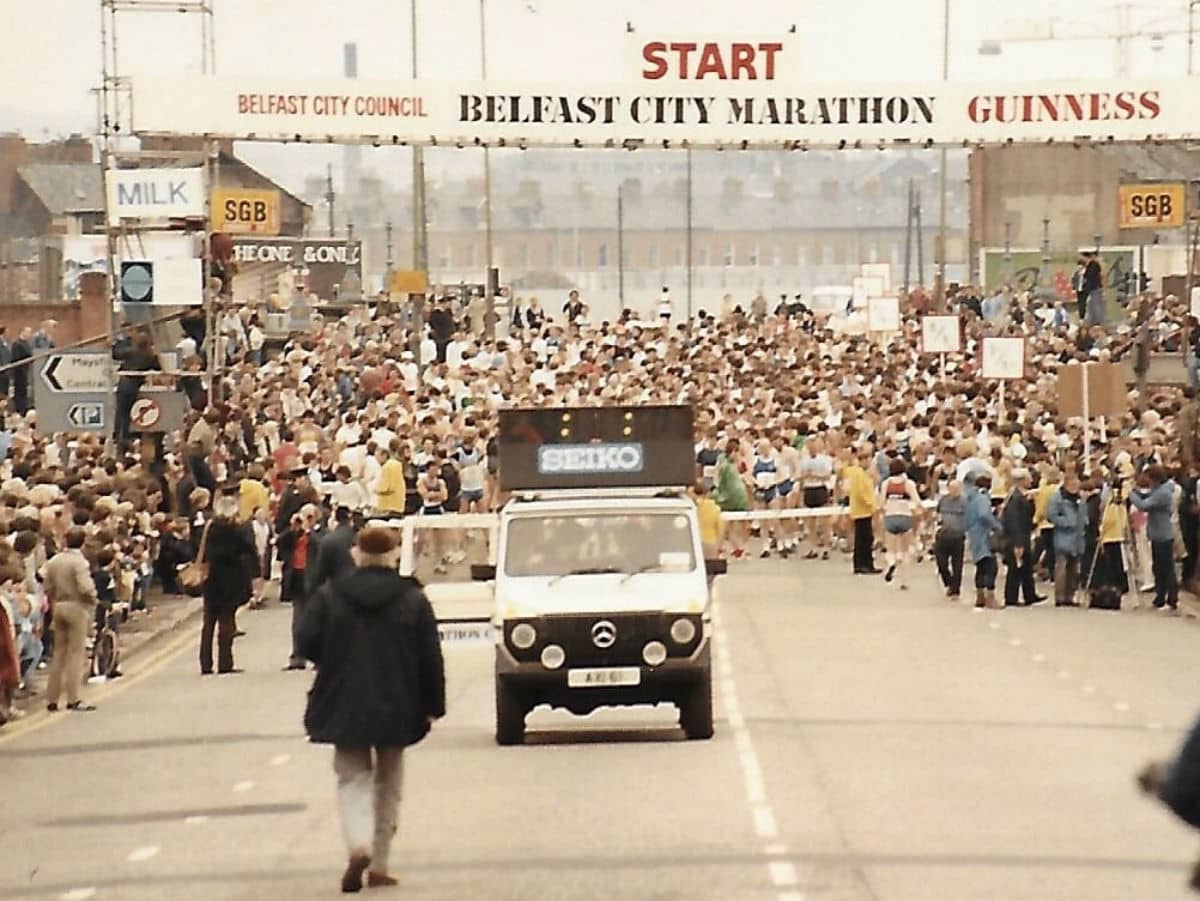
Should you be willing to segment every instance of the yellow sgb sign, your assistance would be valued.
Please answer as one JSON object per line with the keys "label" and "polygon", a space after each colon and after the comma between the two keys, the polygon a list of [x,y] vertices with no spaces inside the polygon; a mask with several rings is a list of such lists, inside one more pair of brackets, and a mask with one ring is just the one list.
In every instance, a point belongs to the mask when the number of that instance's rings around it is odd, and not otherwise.
{"label": "yellow sgb sign", "polygon": [[1152,184],[1120,185],[1119,190],[1120,229],[1150,228],[1165,229],[1183,227],[1185,219],[1185,191],[1183,183],[1158,183]]}
{"label": "yellow sgb sign", "polygon": [[230,234],[252,234],[274,236],[280,233],[280,192],[272,190],[230,189],[215,189],[211,196],[212,231]]}

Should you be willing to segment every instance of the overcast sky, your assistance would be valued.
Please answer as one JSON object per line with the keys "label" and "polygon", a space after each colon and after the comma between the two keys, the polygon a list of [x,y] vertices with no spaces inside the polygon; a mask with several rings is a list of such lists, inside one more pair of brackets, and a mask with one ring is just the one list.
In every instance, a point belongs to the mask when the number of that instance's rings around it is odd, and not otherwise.
{"label": "overcast sky", "polygon": [[[795,39],[813,81],[940,79],[943,0],[610,0],[486,0],[489,77],[505,80],[591,83],[622,80],[627,72],[625,22],[631,21],[639,34],[669,39],[682,33],[757,37],[782,33],[795,23]],[[408,77],[410,62],[410,5],[403,0],[214,0],[218,74],[341,75],[343,43],[358,42],[361,78]],[[1110,5],[1106,0],[950,0],[950,78],[957,79],[1117,75],[1118,54],[1113,41],[1067,41],[1007,44],[1000,56],[980,56],[980,40],[1045,32],[1053,9],[1059,33],[1187,30],[1187,0],[1144,0]],[[18,130],[35,139],[95,129],[95,102],[87,91],[98,84],[100,68],[99,0],[0,0],[0,131]],[[119,13],[119,61],[122,74],[200,72],[200,17],[173,13]],[[480,0],[418,0],[420,76],[441,79],[478,77]],[[1129,71],[1134,74],[1186,73],[1186,34],[1167,35],[1158,43],[1145,36],[1129,42]],[[333,156],[328,148],[287,149],[264,145],[240,151],[292,183]]]}

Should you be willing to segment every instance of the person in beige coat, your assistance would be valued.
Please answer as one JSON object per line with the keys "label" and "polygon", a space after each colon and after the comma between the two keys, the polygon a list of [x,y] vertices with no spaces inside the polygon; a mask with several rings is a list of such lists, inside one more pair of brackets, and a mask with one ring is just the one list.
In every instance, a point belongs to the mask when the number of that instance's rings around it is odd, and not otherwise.
{"label": "person in beige coat", "polygon": [[51,604],[55,651],[51,662],[47,695],[47,709],[55,713],[59,708],[59,701],[65,691],[68,711],[90,711],[96,709],[81,700],[80,695],[86,658],[88,634],[94,618],[97,593],[88,562],[81,550],[85,541],[85,532],[74,526],[66,533],[66,549],[53,556],[44,567],[44,583],[46,592]]}

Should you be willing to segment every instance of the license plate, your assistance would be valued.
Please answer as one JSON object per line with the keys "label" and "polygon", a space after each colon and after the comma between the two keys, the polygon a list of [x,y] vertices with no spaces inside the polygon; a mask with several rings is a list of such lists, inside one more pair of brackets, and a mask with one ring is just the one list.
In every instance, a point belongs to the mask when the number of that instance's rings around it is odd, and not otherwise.
{"label": "license plate", "polygon": [[640,684],[640,669],[636,667],[621,667],[619,668],[601,668],[573,669],[568,671],[568,686],[572,688],[582,688],[628,686]]}

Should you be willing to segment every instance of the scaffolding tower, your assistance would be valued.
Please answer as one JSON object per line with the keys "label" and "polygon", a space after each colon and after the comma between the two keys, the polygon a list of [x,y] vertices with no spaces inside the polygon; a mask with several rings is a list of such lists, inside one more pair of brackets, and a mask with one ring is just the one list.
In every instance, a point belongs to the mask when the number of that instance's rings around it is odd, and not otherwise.
{"label": "scaffolding tower", "polygon": [[[100,0],[101,83],[97,93],[97,132],[100,156],[110,298],[108,325],[110,346],[117,330],[120,295],[118,263],[122,250],[131,248],[142,232],[167,230],[160,224],[135,222],[120,218],[111,207],[110,172],[115,168],[135,167],[144,162],[154,165],[201,164],[205,172],[206,213],[211,187],[215,184],[216,148],[190,152],[134,150],[126,144],[132,137],[131,115],[131,84],[127,76],[121,75],[119,32],[121,13],[167,13],[193,15],[199,18],[201,75],[215,73],[214,0]],[[213,293],[208,288],[210,273],[210,216],[206,216],[199,230],[204,250],[204,300],[209,339],[208,356],[211,400],[217,383],[216,305]],[[155,337],[160,346],[166,334],[164,326]],[[185,231],[196,235],[197,230],[189,225]]]}

